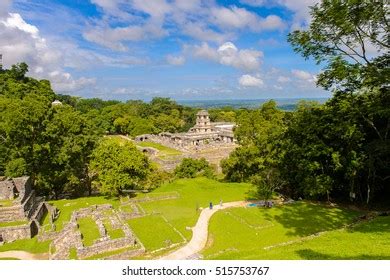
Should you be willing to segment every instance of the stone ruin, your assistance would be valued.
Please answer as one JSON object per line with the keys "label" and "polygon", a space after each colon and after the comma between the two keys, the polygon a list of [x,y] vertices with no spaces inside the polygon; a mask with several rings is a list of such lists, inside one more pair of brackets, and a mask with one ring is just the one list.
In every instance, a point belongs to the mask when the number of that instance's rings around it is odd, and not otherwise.
{"label": "stone ruin", "polygon": [[[8,178],[0,181],[0,221],[4,226],[0,226],[0,241],[1,243],[14,241],[20,239],[32,238],[33,236],[37,235],[42,221],[46,214],[55,212],[54,208],[46,203],[42,198],[36,196],[35,192],[32,188],[32,183],[30,177],[26,176],[24,177],[14,178],[12,179]],[[11,225],[15,221],[18,225]],[[11,226],[6,226],[8,222]]]}
{"label": "stone ruin", "polygon": [[157,135],[151,134],[138,135],[135,140],[139,142],[150,141],[162,144],[179,150],[186,151],[193,149],[206,148],[206,147],[215,146],[234,145],[235,141],[233,131],[235,124],[227,122],[211,122],[208,112],[206,110],[202,110],[197,113],[195,126],[190,129],[187,133],[173,133],[163,132]]}
{"label": "stone ruin", "polygon": [[[128,226],[112,208],[112,205],[106,204],[102,205],[97,205],[77,210],[73,212],[70,222],[66,224],[63,230],[53,235],[48,235],[48,239],[53,239],[50,248],[50,259],[70,259],[70,252],[72,249],[76,250],[77,256],[80,259],[84,259],[95,256],[99,254],[124,249],[121,253],[110,255],[104,259],[128,259],[144,253],[145,249],[143,245],[136,237]],[[91,246],[84,246],[82,241],[83,237],[80,231],[79,231],[78,220],[85,217],[91,217],[95,222],[99,230],[100,236]],[[108,219],[113,229],[122,229],[125,237],[114,239],[112,239],[108,234],[103,221]]]}
{"label": "stone ruin", "polygon": [[159,151],[151,147],[137,147],[149,156],[151,160],[159,164],[163,170],[170,171],[174,170],[177,165],[180,164],[183,158],[192,158],[196,159],[205,158],[208,162],[216,167],[218,173],[221,171],[220,161],[228,156],[237,146],[233,131],[235,124],[227,122],[211,122],[207,110],[202,110],[197,113],[196,124],[186,133],[171,133],[163,132],[159,134],[148,134],[140,135],[135,138],[135,142],[143,142],[148,141],[156,143],[181,151],[183,154],[179,155],[159,157]]}

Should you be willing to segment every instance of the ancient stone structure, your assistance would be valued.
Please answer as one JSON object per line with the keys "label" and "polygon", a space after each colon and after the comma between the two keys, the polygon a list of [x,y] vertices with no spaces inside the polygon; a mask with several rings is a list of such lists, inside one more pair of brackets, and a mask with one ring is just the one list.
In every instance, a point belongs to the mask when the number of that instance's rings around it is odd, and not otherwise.
{"label": "ancient stone structure", "polygon": [[163,132],[157,135],[148,134],[137,136],[135,140],[140,142],[145,141],[150,141],[155,142],[178,149],[183,150],[190,149],[196,147],[206,147],[216,145],[221,145],[232,144],[235,142],[233,133],[234,123],[220,122],[211,122],[207,110],[202,110],[197,113],[196,124],[186,133],[171,133]]}
{"label": "ancient stone structure", "polygon": [[[73,247],[76,250],[78,259],[85,259],[102,253],[125,249],[125,251],[117,255],[110,257],[117,259],[136,256],[146,251],[143,244],[139,241],[131,230],[127,225],[113,209],[111,204],[102,204],[80,209],[73,212],[69,223],[67,223],[62,231],[57,233],[56,236],[51,236],[53,239],[50,250],[50,259],[69,259],[70,255],[70,251]],[[95,222],[99,230],[100,238],[95,241],[91,246],[85,246],[82,242],[83,238],[78,228],[78,220],[86,217],[91,217]],[[103,220],[109,220],[113,229],[123,229],[124,237],[116,239],[112,239],[107,233]]]}
{"label": "ancient stone structure", "polygon": [[[48,214],[48,205],[44,202],[42,198],[37,197],[32,187],[31,181],[28,176],[10,179],[7,179],[0,181],[0,220],[5,226],[0,227],[0,242],[11,242],[18,239],[30,238],[34,236],[38,233],[41,221],[47,212]],[[16,222],[19,225],[12,225]]]}

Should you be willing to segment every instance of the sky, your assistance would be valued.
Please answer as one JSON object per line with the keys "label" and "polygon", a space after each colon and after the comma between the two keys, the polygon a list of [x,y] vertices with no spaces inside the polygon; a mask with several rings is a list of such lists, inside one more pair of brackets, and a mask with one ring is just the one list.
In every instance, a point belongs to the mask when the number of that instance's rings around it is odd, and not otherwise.
{"label": "sky", "polygon": [[149,100],[155,96],[169,97],[178,100],[197,100],[329,97],[330,93],[316,87],[316,76],[322,69],[312,61],[304,59],[292,49],[286,39],[289,32],[299,29],[305,29],[310,23],[309,7],[319,0],[120,0],[0,0],[0,50],[5,68],[22,61],[29,64],[29,76],[41,79],[49,79],[56,93],[67,94],[88,98],[93,97],[122,100],[136,99]]}

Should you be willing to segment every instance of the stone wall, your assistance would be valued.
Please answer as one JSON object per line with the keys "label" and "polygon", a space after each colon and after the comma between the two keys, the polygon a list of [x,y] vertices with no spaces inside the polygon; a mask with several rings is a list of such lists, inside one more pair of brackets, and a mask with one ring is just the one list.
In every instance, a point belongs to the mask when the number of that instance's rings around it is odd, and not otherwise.
{"label": "stone wall", "polygon": [[1,207],[0,210],[0,222],[8,222],[22,220],[26,219],[25,214],[24,216],[24,211],[21,205],[14,205],[16,206],[5,207]]}
{"label": "stone wall", "polygon": [[45,202],[40,202],[37,207],[35,213],[32,215],[32,219],[41,224],[44,217],[48,212],[48,210],[47,206]]}
{"label": "stone wall", "polygon": [[50,259],[55,260],[64,260],[69,259],[69,253],[71,248],[80,248],[83,246],[82,241],[81,234],[78,230],[76,221],[70,221],[65,227],[56,237],[51,244],[50,249]]}
{"label": "stone wall", "polygon": [[92,245],[93,246],[78,248],[77,251],[78,257],[84,259],[101,253],[104,252],[112,251],[127,247],[134,246],[137,244],[136,240],[132,237],[129,237],[125,238],[109,240],[98,242]]}
{"label": "stone wall", "polygon": [[14,199],[14,190],[15,186],[11,180],[3,180],[1,181],[0,182],[0,200]]}
{"label": "stone wall", "polygon": [[0,227],[0,235],[2,238],[4,242],[12,242],[19,239],[24,239],[31,238],[32,236],[32,227],[36,226],[35,223],[28,223],[30,224],[16,226],[6,227]]}
{"label": "stone wall", "polygon": [[138,256],[146,252],[145,248],[141,248],[139,249],[126,251],[122,253],[114,255],[107,257],[104,258],[104,260],[128,260],[131,258]]}

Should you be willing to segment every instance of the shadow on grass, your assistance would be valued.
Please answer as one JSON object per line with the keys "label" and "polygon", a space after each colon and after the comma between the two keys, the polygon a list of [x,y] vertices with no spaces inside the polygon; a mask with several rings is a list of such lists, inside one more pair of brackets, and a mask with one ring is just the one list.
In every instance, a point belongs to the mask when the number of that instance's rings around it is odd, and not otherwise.
{"label": "shadow on grass", "polygon": [[344,209],[337,208],[306,202],[298,202],[293,204],[285,205],[269,209],[263,208],[261,209],[266,211],[264,215],[267,220],[281,224],[284,228],[288,229],[287,235],[301,237],[320,232],[337,229],[348,223],[352,222],[353,218],[359,214],[358,212]]}
{"label": "shadow on grass", "polygon": [[305,249],[303,250],[299,250],[295,252],[302,258],[308,260],[389,260],[390,258],[390,252],[389,254],[384,256],[378,255],[371,255],[365,254],[342,257],[338,255],[326,254],[314,251],[314,250],[309,249]]}
{"label": "shadow on grass", "polygon": [[390,216],[381,216],[377,217],[372,220],[360,220],[362,224],[359,224],[353,227],[347,229],[350,232],[373,233],[377,233],[379,232],[386,233],[390,233]]}

